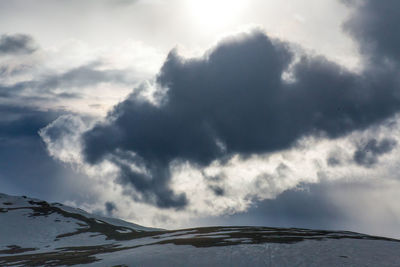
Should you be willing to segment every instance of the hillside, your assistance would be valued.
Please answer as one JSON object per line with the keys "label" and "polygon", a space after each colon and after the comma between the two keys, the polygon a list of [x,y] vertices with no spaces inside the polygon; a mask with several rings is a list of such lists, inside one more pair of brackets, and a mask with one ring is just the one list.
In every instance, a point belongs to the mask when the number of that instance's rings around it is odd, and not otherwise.
{"label": "hillside", "polygon": [[256,266],[400,266],[400,241],[398,240],[349,232],[259,227],[213,227],[176,230],[167,230],[148,228],[116,219],[89,214],[82,210],[69,207],[56,203],[52,204],[39,200],[26,197],[17,197],[0,194],[0,266],[52,266],[82,264],[94,266]]}

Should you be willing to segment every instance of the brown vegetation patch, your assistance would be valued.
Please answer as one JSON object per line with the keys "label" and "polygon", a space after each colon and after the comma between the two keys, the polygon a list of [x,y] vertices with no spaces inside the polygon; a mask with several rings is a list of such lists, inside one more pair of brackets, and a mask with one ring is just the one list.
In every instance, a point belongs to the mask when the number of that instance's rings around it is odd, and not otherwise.
{"label": "brown vegetation patch", "polygon": [[1,250],[0,249],[0,254],[17,254],[26,252],[30,251],[34,251],[38,249],[34,248],[22,248],[19,246],[15,245],[11,245],[6,247],[9,249]]}

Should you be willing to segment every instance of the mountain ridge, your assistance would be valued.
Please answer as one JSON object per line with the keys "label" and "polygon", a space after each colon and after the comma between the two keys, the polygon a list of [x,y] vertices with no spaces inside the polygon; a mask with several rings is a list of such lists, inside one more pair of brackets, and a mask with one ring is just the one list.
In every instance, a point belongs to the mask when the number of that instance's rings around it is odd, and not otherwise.
{"label": "mountain ridge", "polygon": [[[385,266],[397,266],[400,262],[400,240],[384,237],[366,235],[348,231],[331,231],[294,228],[258,227],[243,226],[207,227],[173,230],[150,228],[116,219],[90,214],[80,209],[70,207],[57,203],[52,203],[24,196],[19,197],[0,194],[0,266],[51,266],[83,264],[98,266],[126,265],[163,266],[200,266],[206,264],[210,266],[225,265],[245,266],[249,264],[253,266],[289,266],[293,264],[303,266],[316,266],[321,263],[325,265],[350,265],[359,264],[371,266],[385,262]],[[320,250],[319,256],[312,256]]]}

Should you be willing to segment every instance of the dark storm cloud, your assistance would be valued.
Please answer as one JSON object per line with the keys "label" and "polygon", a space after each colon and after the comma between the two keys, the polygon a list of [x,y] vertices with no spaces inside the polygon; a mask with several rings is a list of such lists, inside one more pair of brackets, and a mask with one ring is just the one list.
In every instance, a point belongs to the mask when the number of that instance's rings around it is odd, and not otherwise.
{"label": "dark storm cloud", "polygon": [[35,42],[31,36],[24,34],[16,34],[12,35],[4,34],[0,36],[0,55],[5,54],[30,54],[37,50],[37,46]]}
{"label": "dark storm cloud", "polygon": [[358,164],[366,167],[370,167],[374,165],[378,162],[379,156],[390,152],[394,149],[397,144],[398,143],[394,140],[386,138],[379,141],[374,138],[364,143],[359,145],[353,156],[354,161]]}
{"label": "dark storm cloud", "polygon": [[[224,41],[202,58],[183,60],[174,50],[170,53],[157,78],[157,84],[168,89],[158,106],[142,99],[137,92],[118,105],[110,112],[106,121],[97,125],[83,135],[85,159],[91,164],[95,164],[106,158],[120,162],[120,182],[128,188],[132,186],[144,194],[144,201],[163,207],[181,207],[186,203],[184,195],[176,196],[169,190],[170,171],[169,164],[178,161],[190,162],[200,167],[206,166],[215,160],[238,154],[244,156],[269,152],[289,148],[302,136],[319,133],[329,138],[339,137],[357,129],[364,129],[393,115],[400,108],[398,70],[393,68],[367,68],[363,74],[356,74],[322,57],[304,55],[291,69],[294,81],[287,81],[281,78],[294,58],[286,43],[271,39],[262,32],[255,31],[250,34],[245,34]],[[357,40],[364,42],[361,26],[370,28],[370,24],[356,24],[357,18],[369,14],[358,14],[345,25]],[[380,49],[368,50],[374,57],[382,57],[385,46]],[[380,20],[386,20],[386,16],[374,17],[376,27],[387,27]],[[132,171],[128,164],[141,165],[144,174]],[[129,160],[118,155],[122,153],[134,153],[134,158]],[[387,53],[394,55],[400,50],[400,46],[393,46]],[[400,22],[400,15],[388,19],[388,24],[396,22]],[[368,0],[359,12],[364,12],[370,4]]]}
{"label": "dark storm cloud", "polygon": [[363,0],[361,1],[346,1],[351,5],[357,8],[355,13],[351,19],[344,25],[345,30],[351,33],[351,34],[357,41],[362,52],[375,61],[389,60],[398,64],[400,61],[400,32],[398,28],[400,15],[400,1],[394,0],[374,1],[376,0]]}
{"label": "dark storm cloud", "polygon": [[[175,196],[167,186],[170,177],[169,164],[174,160],[186,160],[205,166],[215,159],[240,149],[263,151],[258,146],[261,142],[262,136],[269,127],[265,124],[259,128],[258,108],[266,103],[264,97],[276,94],[280,83],[280,75],[290,61],[291,55],[282,43],[273,44],[265,35],[257,33],[244,41],[224,43],[211,53],[208,60],[199,59],[184,63],[173,51],[169,56],[158,78],[160,85],[169,87],[165,102],[160,108],[132,94],[127,100],[116,106],[109,116],[115,118],[113,122],[98,125],[84,136],[86,157],[90,163],[96,163],[109,154],[118,157],[118,150],[136,152],[135,164],[138,160],[147,170],[145,179],[140,175],[133,175],[131,169],[120,165],[121,175],[120,181],[124,184],[130,184],[147,196],[150,191],[152,196],[145,198],[161,207],[180,207],[186,204],[186,199],[183,195]],[[252,140],[246,136],[257,128],[262,132],[253,132]],[[254,80],[256,87],[245,89]],[[263,90],[265,86],[272,89],[272,94]],[[241,113],[253,104],[256,108]],[[247,124],[237,125],[246,120]],[[237,141],[243,138],[243,143]],[[223,148],[226,144],[228,151]],[[218,140],[224,143],[219,144]],[[249,68],[244,66],[254,66]]]}
{"label": "dark storm cloud", "polygon": [[[273,44],[268,37],[258,32],[248,36],[245,40],[223,43],[209,55],[208,59],[197,59],[185,61],[172,52],[165,63],[158,78],[159,85],[169,88],[163,104],[159,107],[138,98],[136,94],[131,95],[127,100],[116,106],[109,116],[116,119],[110,124],[99,125],[85,135],[87,160],[94,163],[117,148],[135,152],[146,161],[168,164],[173,159],[189,160],[202,165],[207,165],[213,160],[226,154],[238,151],[248,153],[263,151],[268,147],[280,148],[291,137],[276,138],[269,134],[273,138],[265,138],[266,132],[283,130],[269,126],[276,120],[273,110],[280,108],[280,100],[281,74],[290,62],[291,54],[282,43]],[[104,145],[95,147],[91,145],[101,140]],[[108,139],[111,132],[118,138]],[[291,135],[291,133],[281,133],[284,135]]]}

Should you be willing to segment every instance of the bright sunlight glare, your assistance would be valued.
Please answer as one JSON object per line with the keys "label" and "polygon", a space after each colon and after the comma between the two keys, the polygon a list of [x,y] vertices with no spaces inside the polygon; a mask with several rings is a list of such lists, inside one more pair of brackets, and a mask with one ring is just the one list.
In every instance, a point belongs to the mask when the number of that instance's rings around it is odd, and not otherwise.
{"label": "bright sunlight glare", "polygon": [[213,28],[218,28],[223,27],[235,21],[235,20],[240,14],[244,6],[245,0],[188,0],[187,3],[193,20],[206,30]]}

